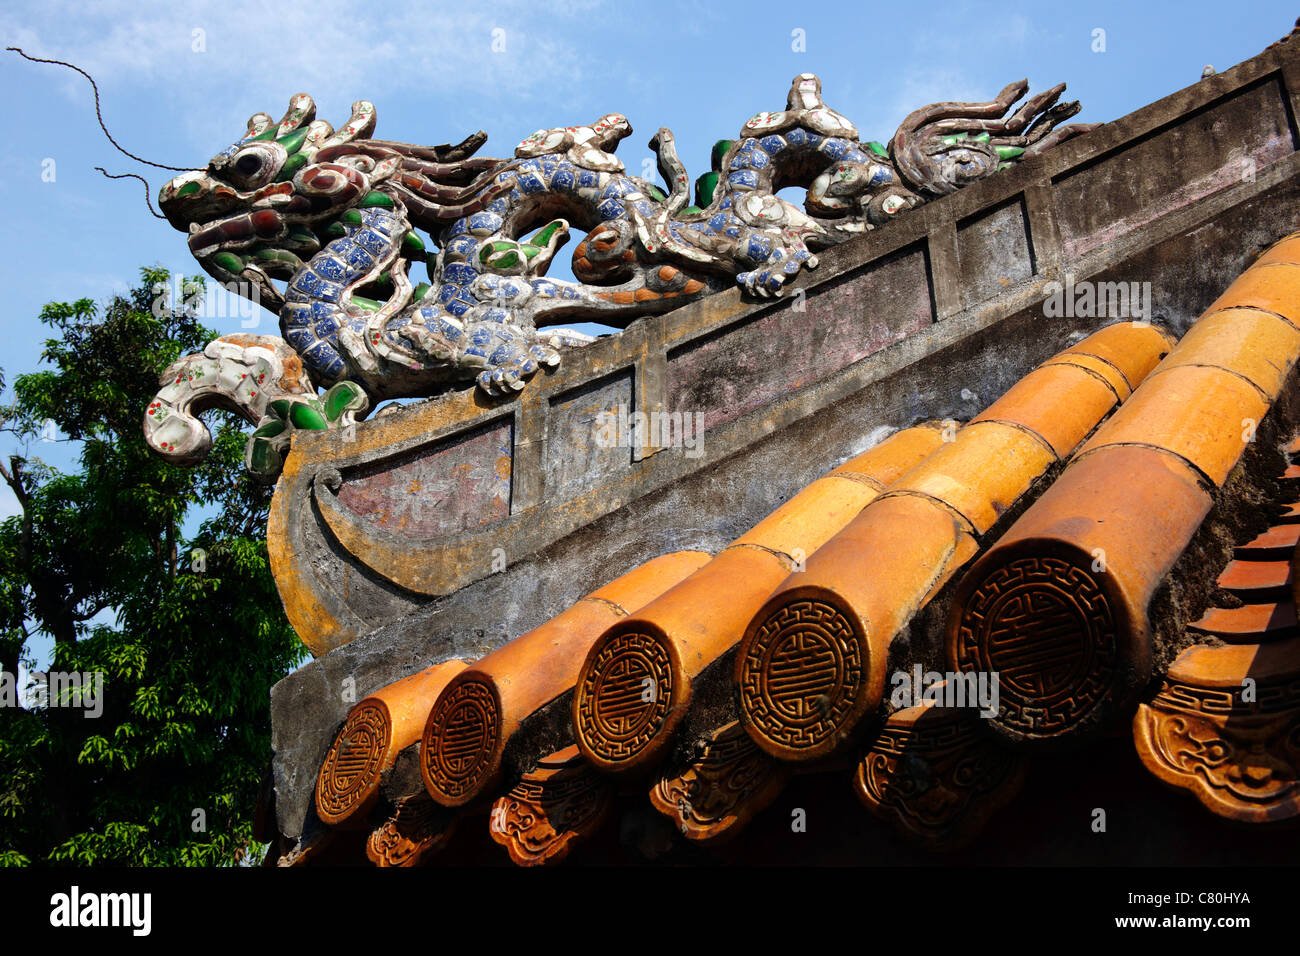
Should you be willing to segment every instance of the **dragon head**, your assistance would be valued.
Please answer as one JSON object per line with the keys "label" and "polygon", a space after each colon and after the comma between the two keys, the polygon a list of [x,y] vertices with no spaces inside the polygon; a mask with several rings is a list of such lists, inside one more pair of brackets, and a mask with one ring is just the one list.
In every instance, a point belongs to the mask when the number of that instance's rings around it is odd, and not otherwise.
{"label": "dragon head", "polygon": [[[315,117],[315,103],[308,94],[296,94],[278,123],[264,112],[250,117],[244,136],[212,158],[204,170],[187,172],[162,185],[159,206],[173,227],[188,233],[191,252],[208,274],[277,312],[284,300],[270,279],[290,279],[328,240],[342,234],[339,219],[349,211],[369,205],[402,206],[414,224],[432,230],[473,209],[457,201],[469,198],[500,161],[469,158],[487,136],[480,131],[457,145],[422,147],[371,139],[377,115],[370,101],[356,101],[348,121],[337,129]],[[423,241],[411,236],[416,250],[423,250]]]}
{"label": "dragon head", "polygon": [[361,203],[374,187],[397,171],[397,158],[375,158],[358,149],[356,142],[373,132],[376,117],[373,105],[365,100],[354,103],[349,121],[338,130],[315,118],[315,104],[308,94],[297,94],[278,124],[265,112],[250,117],[245,135],[210,160],[205,170],[187,172],[162,185],[159,206],[173,227],[188,233],[190,250],[206,272],[226,284],[243,280],[256,288],[256,300],[277,311],[282,301],[270,278],[289,278],[327,239],[318,230],[345,210]]}

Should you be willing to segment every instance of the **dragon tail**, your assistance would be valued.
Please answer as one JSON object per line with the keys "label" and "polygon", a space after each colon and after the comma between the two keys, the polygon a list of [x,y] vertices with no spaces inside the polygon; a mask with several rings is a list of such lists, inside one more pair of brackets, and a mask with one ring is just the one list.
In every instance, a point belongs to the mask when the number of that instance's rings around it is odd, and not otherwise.
{"label": "dragon tail", "polygon": [[271,403],[282,398],[297,402],[315,399],[316,389],[297,354],[281,339],[274,336],[237,334],[220,337],[208,344],[202,353],[190,354],[169,365],[160,378],[161,388],[149,405],[144,417],[144,433],[150,449],[172,464],[191,465],[201,462],[211,450],[212,435],[198,414],[215,407],[235,412],[255,426],[263,420]]}

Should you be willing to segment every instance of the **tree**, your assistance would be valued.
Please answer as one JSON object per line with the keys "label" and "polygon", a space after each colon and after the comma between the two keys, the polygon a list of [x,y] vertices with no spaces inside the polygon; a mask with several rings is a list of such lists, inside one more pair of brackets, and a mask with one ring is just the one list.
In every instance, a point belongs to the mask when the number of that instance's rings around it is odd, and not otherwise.
{"label": "tree", "polygon": [[172,466],[152,456],[143,439],[141,422],[165,366],[217,336],[194,319],[195,279],[186,280],[184,308],[156,304],[172,279],[165,270],[145,268],[140,285],[99,309],[91,300],[47,304],[39,318],[57,334],[45,343],[42,370],[16,378],[12,403],[0,410],[4,428],[30,448],[58,432],[79,445],[77,471],[62,472],[24,454],[0,463],[0,475],[16,495],[21,513],[0,523],[0,668],[13,676],[38,632],[53,640],[51,673],[104,676],[100,702],[70,694],[46,707],[0,707],[0,862],[26,864],[208,865],[237,862],[262,848],[253,841],[251,819],[270,751],[270,689],[305,653],[283,613],[269,568],[264,532],[270,493],[244,475],[242,456],[246,434],[235,419],[209,420],[215,439],[209,459],[191,470]]}

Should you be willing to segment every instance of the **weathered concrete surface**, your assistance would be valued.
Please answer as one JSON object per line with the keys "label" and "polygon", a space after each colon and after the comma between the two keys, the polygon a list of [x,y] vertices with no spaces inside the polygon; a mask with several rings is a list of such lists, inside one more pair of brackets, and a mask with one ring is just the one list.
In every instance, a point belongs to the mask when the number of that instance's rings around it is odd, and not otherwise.
{"label": "weathered concrete surface", "polygon": [[[349,640],[282,681],[273,691],[276,803],[280,830],[291,839],[301,834],[319,762],[351,702],[391,681],[450,656],[476,657],[543,622],[595,587],[658,554],[677,548],[719,549],[812,480],[894,429],[931,418],[969,418],[1040,361],[1111,320],[1111,316],[1044,316],[1045,282],[1056,278],[1151,283],[1154,317],[1180,334],[1262,248],[1295,228],[1300,164],[1280,92],[1300,55],[1280,48],[1207,80],[992,180],[920,209],[889,227],[828,252],[805,297],[805,313],[792,313],[792,304],[747,305],[728,292],[665,316],[639,321],[618,339],[597,343],[586,368],[572,362],[511,410],[455,395],[381,420],[387,438],[356,436],[361,448],[296,446],[277,494],[280,570],[289,567],[299,620]],[[438,543],[449,567],[470,568],[460,589],[432,599],[387,581],[328,531],[320,517],[330,453],[383,457],[396,441],[403,453],[432,441],[514,415],[513,491],[508,525]],[[697,459],[674,447],[640,459],[634,448],[626,473],[585,486],[576,469],[548,484],[555,440],[565,432],[549,425],[590,413],[629,366],[638,407],[661,406],[680,382],[699,382],[682,392],[702,411],[732,407],[710,397],[708,376],[691,379],[692,369],[725,366],[728,353],[746,366],[763,400],[739,414],[716,418]],[[837,340],[823,339],[807,355],[826,353],[825,373],[817,378],[802,365],[781,388],[752,357],[768,340],[749,331],[759,322],[815,342],[821,326],[806,323],[817,293],[838,305],[831,319],[857,315],[867,344],[874,328],[909,329],[916,319],[880,314],[871,277],[882,259],[901,270],[923,260],[932,321],[906,335],[877,338],[878,350],[844,365]],[[556,743],[557,730],[539,717],[534,744],[514,747],[509,763],[525,768],[536,749]],[[1091,191],[1109,162],[1119,163],[1128,179],[1106,180],[1115,198]],[[383,545],[415,562],[427,556],[416,543],[393,538]],[[1202,187],[1180,193],[1182,172],[1167,157],[1181,158]],[[1221,174],[1245,154],[1257,162],[1250,176]],[[509,569],[491,575],[492,546],[505,547]],[[569,502],[551,503],[553,486],[582,492]],[[1252,104],[1250,116],[1215,104]],[[1187,121],[1187,142],[1169,134]],[[719,398],[744,399],[717,384]]]}

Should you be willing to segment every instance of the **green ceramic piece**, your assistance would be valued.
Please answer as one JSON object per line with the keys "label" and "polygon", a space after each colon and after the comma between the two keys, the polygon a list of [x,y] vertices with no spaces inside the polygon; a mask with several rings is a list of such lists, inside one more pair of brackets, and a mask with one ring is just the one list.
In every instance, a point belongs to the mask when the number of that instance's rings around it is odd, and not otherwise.
{"label": "green ceramic piece", "polygon": [[259,438],[255,438],[250,441],[249,468],[255,475],[266,477],[274,476],[279,470],[281,465],[280,455],[275,451],[270,441]]}
{"label": "green ceramic piece", "polygon": [[292,180],[293,176],[308,164],[308,158],[303,154],[300,153],[289,157],[276,177],[276,182],[286,182]]}
{"label": "green ceramic piece", "polygon": [[287,425],[282,421],[276,420],[272,420],[258,427],[252,434],[252,438],[273,438],[283,433],[286,429]]}
{"label": "green ceramic piece", "polygon": [[565,221],[557,219],[550,222],[540,230],[529,240],[529,244],[535,246],[539,251],[548,245],[556,233],[565,226]]}
{"label": "green ceramic piece", "polygon": [[294,403],[290,411],[289,420],[297,428],[308,430],[328,430],[328,425],[326,418],[319,411],[304,403]]}
{"label": "green ceramic piece", "polygon": [[496,252],[486,248],[481,256],[481,260],[486,263],[490,260],[493,267],[501,269],[514,269],[519,265],[520,261],[518,250],[514,249],[504,252]]}
{"label": "green ceramic piece", "polygon": [[728,151],[734,146],[734,140],[723,139],[715,142],[711,152],[711,164],[713,172],[720,172],[722,168],[722,164]]}
{"label": "green ceramic piece", "polygon": [[349,408],[363,408],[366,403],[364,392],[354,383],[345,381],[337,384],[329,389],[323,399],[323,404],[326,417],[330,422],[336,422]]}
{"label": "green ceramic piece", "polygon": [[309,132],[309,127],[304,126],[281,137],[276,141],[292,156],[300,150]]}
{"label": "green ceramic piece", "polygon": [[213,263],[227,272],[237,275],[242,272],[246,261],[241,257],[234,253],[222,251],[216,254],[213,258]]}
{"label": "green ceramic piece", "polygon": [[721,175],[717,172],[707,172],[696,179],[696,205],[701,208],[707,208],[712,205]]}

